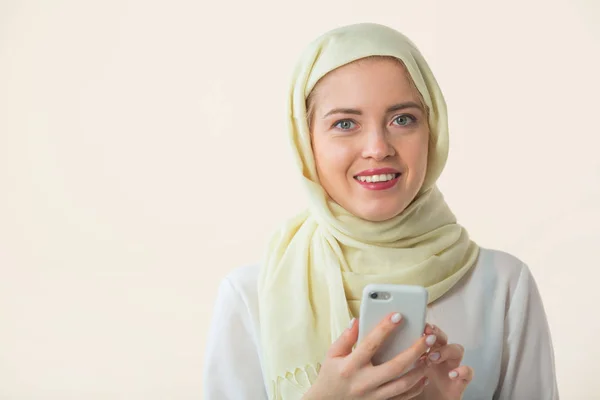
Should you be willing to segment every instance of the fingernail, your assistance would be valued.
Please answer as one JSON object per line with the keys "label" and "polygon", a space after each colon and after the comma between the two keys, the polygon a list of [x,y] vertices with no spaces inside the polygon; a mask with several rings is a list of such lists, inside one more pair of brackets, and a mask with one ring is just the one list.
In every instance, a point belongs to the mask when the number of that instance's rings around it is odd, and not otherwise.
{"label": "fingernail", "polygon": [[355,318],[352,318],[349,324],[348,329],[352,329],[356,320]]}
{"label": "fingernail", "polygon": [[437,338],[435,335],[428,335],[426,339],[426,343],[428,346],[432,346],[436,342]]}
{"label": "fingernail", "polygon": [[402,318],[402,315],[400,313],[396,313],[392,315],[390,320],[391,320],[392,323],[396,324],[400,322]]}
{"label": "fingernail", "polygon": [[440,357],[440,353],[439,352],[436,352],[429,354],[429,359],[433,361],[437,361]]}
{"label": "fingernail", "polygon": [[426,387],[429,383],[429,379],[427,378],[425,378],[424,384]]}
{"label": "fingernail", "polygon": [[452,379],[454,379],[458,377],[458,372],[454,371],[452,371],[449,373],[449,377]]}

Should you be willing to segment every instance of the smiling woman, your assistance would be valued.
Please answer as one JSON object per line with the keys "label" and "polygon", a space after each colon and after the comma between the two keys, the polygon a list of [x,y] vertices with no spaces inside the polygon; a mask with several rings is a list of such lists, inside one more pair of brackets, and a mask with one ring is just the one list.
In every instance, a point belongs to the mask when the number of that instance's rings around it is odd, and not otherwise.
{"label": "smiling woman", "polygon": [[[437,400],[482,399],[558,399],[551,339],[542,302],[529,268],[512,255],[478,246],[456,219],[436,185],[448,155],[448,125],[444,98],[430,69],[415,45],[401,33],[378,24],[359,24],[333,29],[311,43],[299,60],[290,86],[288,128],[297,166],[310,200],[306,211],[284,223],[268,242],[266,256],[261,265],[236,269],[221,284],[206,355],[205,394],[208,400],[246,399],[433,399]],[[374,366],[371,358],[403,320],[402,314],[394,311],[357,344],[362,290],[371,282],[418,286],[427,290],[429,305],[423,336],[386,363]]]}

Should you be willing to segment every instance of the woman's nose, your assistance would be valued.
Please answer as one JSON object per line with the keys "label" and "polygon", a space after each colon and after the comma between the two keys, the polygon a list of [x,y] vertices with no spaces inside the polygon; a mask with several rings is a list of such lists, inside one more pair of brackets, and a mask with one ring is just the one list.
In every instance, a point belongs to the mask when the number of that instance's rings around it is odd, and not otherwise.
{"label": "woman's nose", "polygon": [[377,129],[379,130],[374,130],[367,134],[363,151],[363,158],[372,158],[377,161],[381,161],[387,157],[395,155],[395,151],[389,140],[387,132],[383,129]]}

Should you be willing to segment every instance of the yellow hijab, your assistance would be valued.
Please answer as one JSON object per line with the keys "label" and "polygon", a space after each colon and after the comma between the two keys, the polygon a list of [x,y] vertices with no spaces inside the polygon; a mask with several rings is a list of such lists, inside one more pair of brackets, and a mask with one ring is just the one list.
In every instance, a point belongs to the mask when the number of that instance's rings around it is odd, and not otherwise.
{"label": "yellow hijab", "polygon": [[[269,399],[299,400],[314,381],[327,350],[349,324],[352,314],[357,315],[363,286],[371,282],[421,285],[427,288],[430,302],[435,301],[455,285],[475,263],[480,248],[470,240],[465,229],[459,225],[435,184],[447,160],[448,148],[448,132],[445,100],[431,71],[416,46],[404,35],[388,27],[371,23],[346,26],[329,31],[312,42],[302,55],[294,71],[288,99],[288,131],[297,165],[309,197],[309,206],[306,211],[288,221],[270,239],[258,281],[260,336],[265,377]],[[427,172],[424,184],[414,201],[398,216],[383,222],[369,222],[356,217],[328,198],[317,177],[307,120],[306,99],[318,80],[329,72],[348,63],[369,56],[393,56],[404,63],[429,109],[429,122],[431,137]]]}

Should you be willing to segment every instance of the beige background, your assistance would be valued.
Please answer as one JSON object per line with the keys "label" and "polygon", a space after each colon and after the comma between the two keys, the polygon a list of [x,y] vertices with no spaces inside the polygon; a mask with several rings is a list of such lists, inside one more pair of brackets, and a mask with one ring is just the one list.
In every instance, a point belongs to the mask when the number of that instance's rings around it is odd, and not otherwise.
{"label": "beige background", "polygon": [[480,244],[514,253],[529,264],[538,281],[553,333],[560,390],[563,399],[592,399],[600,393],[597,304],[600,299],[598,260],[600,214],[599,105],[600,2],[594,0],[564,1],[385,1],[259,0],[230,3],[196,1],[0,1],[0,399],[200,399],[204,347],[217,284],[233,268],[258,261],[268,231],[305,204],[284,141],[284,101],[290,68],[302,47],[313,37],[335,26],[364,21],[386,23],[408,34],[426,55],[447,98],[451,120],[451,156],[440,185],[457,216]]}

